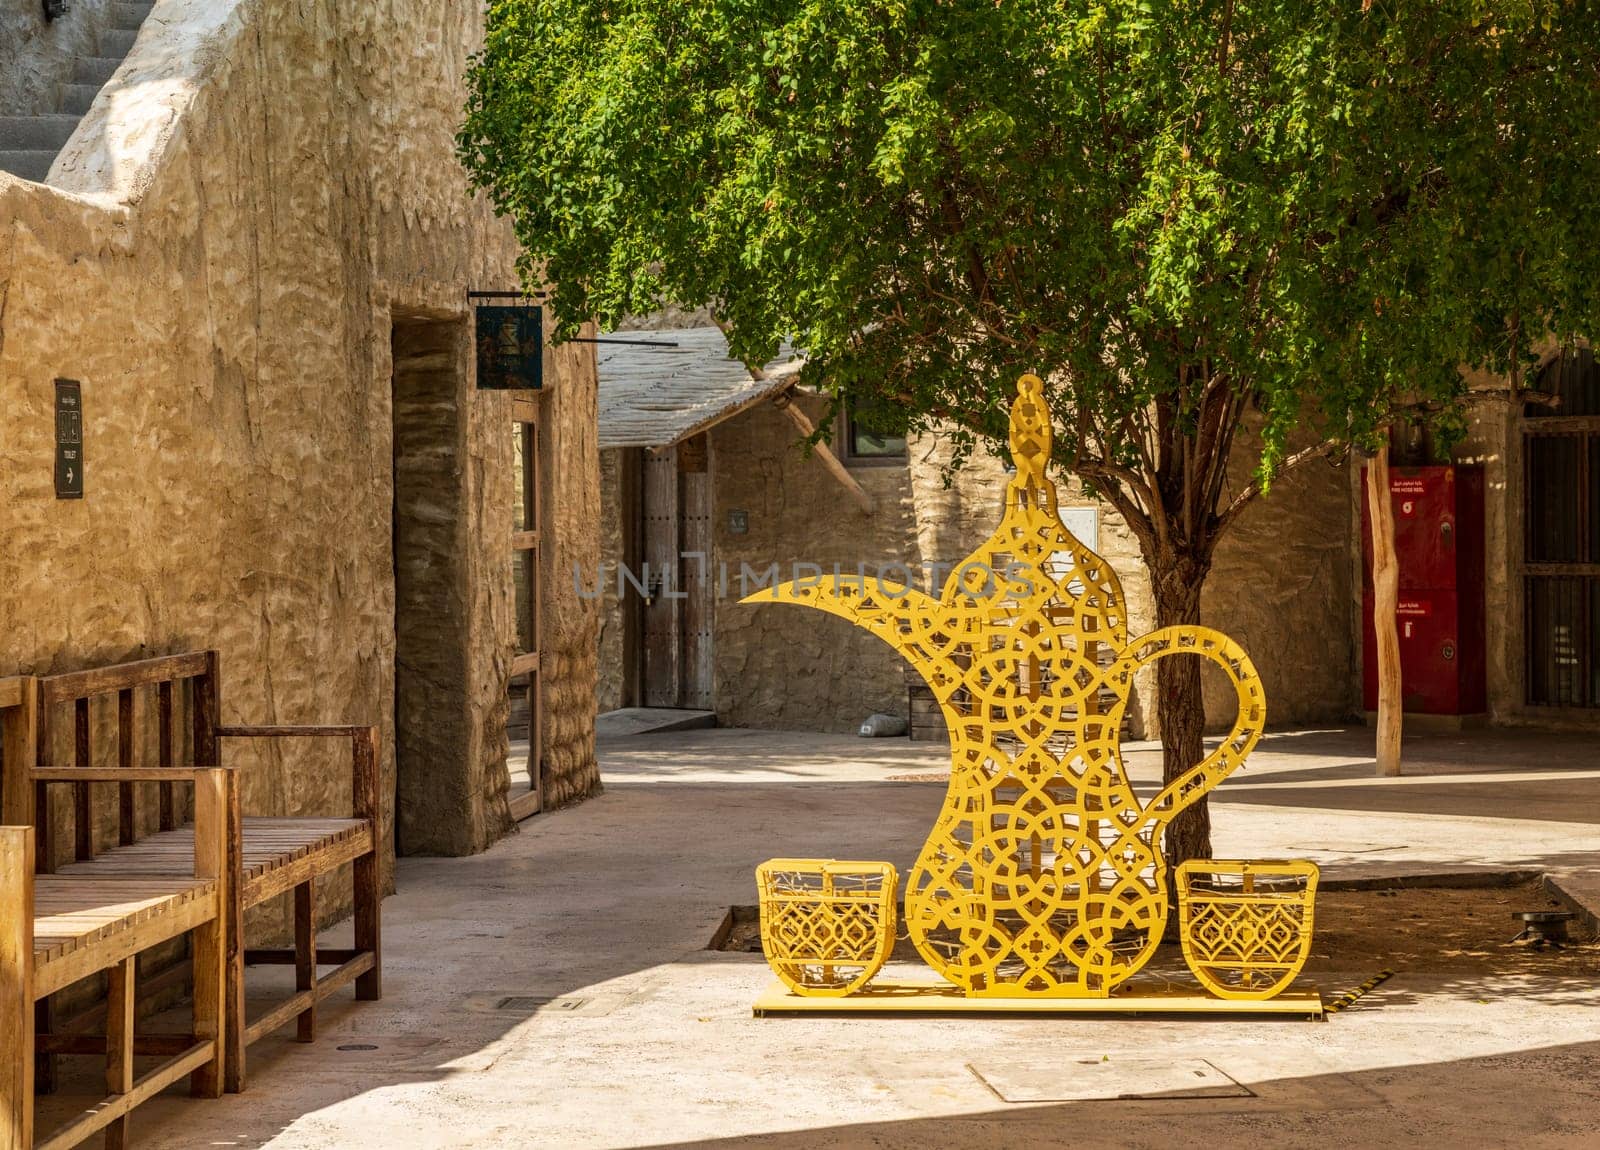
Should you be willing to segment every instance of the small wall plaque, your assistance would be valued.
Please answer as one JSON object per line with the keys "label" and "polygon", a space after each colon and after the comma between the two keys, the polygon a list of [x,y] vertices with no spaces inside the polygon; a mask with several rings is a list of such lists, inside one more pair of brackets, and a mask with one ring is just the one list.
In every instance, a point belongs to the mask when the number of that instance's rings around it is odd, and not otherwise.
{"label": "small wall plaque", "polygon": [[1097,550],[1099,546],[1098,533],[1098,509],[1093,507],[1062,507],[1060,511],[1060,517],[1070,533],[1081,543],[1091,550]]}
{"label": "small wall plaque", "polygon": [[747,510],[731,510],[729,514],[728,529],[731,534],[740,535],[747,534],[749,527],[749,518]]}
{"label": "small wall plaque", "polygon": [[55,379],[55,394],[56,451],[55,456],[55,491],[57,499],[81,499],[84,493],[83,420],[81,386],[77,380]]}

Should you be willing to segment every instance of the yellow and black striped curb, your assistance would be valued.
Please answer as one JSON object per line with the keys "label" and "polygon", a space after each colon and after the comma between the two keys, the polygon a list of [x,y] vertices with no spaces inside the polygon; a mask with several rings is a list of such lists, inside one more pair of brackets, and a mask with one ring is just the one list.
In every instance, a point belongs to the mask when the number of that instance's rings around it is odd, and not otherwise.
{"label": "yellow and black striped curb", "polygon": [[1371,978],[1324,1005],[1324,1013],[1331,1015],[1348,1008],[1374,988],[1393,976],[1395,972],[1390,969],[1384,969]]}

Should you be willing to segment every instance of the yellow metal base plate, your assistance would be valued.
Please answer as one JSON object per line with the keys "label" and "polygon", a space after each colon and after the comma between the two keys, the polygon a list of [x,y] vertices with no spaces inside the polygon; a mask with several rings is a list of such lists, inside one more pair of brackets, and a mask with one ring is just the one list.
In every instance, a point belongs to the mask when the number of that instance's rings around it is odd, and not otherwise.
{"label": "yellow metal base plate", "polygon": [[1195,988],[1133,980],[1107,998],[967,997],[951,984],[880,979],[848,997],[823,997],[794,995],[781,981],[774,981],[753,1004],[753,1015],[813,1013],[826,1014],[1008,1014],[1044,1016],[1118,1014],[1175,1014],[1291,1016],[1319,1019],[1325,1015],[1321,996],[1315,987],[1293,987],[1268,1000],[1222,1000]]}

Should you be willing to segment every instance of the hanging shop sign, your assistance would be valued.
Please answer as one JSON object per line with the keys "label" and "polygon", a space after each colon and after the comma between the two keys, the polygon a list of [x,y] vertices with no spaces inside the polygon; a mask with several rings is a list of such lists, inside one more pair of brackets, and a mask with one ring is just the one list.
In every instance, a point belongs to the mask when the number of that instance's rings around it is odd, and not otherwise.
{"label": "hanging shop sign", "polygon": [[512,304],[477,304],[475,329],[478,388],[492,390],[540,390],[543,385],[543,335],[542,306],[523,302]]}

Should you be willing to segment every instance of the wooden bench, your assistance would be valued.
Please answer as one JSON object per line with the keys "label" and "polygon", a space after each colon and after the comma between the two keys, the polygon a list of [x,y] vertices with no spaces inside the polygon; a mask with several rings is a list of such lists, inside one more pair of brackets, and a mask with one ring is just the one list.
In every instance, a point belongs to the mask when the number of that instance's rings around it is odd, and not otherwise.
{"label": "wooden bench", "polygon": [[[157,830],[141,837],[135,783],[119,781],[118,846],[97,854],[93,840],[91,779],[72,773],[95,761],[90,704],[97,698],[115,696],[117,712],[117,755],[122,769],[137,769],[150,731],[139,722],[153,696],[158,771],[186,757],[197,765],[221,765],[223,739],[331,738],[349,741],[353,809],[350,817],[273,818],[242,815],[236,785],[227,818],[227,860],[225,1084],[230,1093],[245,1088],[245,1049],[254,1041],[294,1020],[300,1042],[315,1039],[317,1002],[354,981],[357,1000],[381,996],[379,734],[372,726],[223,726],[219,721],[219,657],[215,650],[180,654],[26,680],[23,689],[32,699],[13,712],[16,731],[7,742],[33,748],[29,761],[41,761],[51,748],[56,714],[71,707],[75,766],[34,774],[35,786],[8,779],[4,793],[4,821],[36,827],[38,869],[48,872],[55,855],[50,818],[45,818],[43,782],[63,782],[73,789],[74,860],[58,868],[61,875],[91,881],[168,878],[180,873],[194,847],[194,829],[181,826],[181,796],[172,780],[158,780]],[[317,950],[317,881],[351,863],[354,876],[354,948]],[[245,950],[243,911],[288,891],[294,891],[294,947],[281,949]],[[247,963],[294,965],[296,991],[253,1021],[245,1015],[244,970]],[[40,1065],[42,1084],[48,1088],[52,1068]],[[50,1022],[48,1004],[38,1014],[42,1026]],[[179,715],[186,708],[189,722],[180,726]]]}
{"label": "wooden bench", "polygon": [[[226,928],[229,904],[227,823],[233,788],[231,774],[223,769],[76,769],[83,780],[118,784],[194,782],[195,824],[189,857],[179,874],[130,878],[76,877],[35,873],[36,830],[30,826],[0,826],[0,1150],[64,1150],[103,1129],[108,1148],[127,1146],[129,1115],[136,1106],[187,1075],[195,1096],[219,1097],[224,1085]],[[135,1033],[135,964],[138,954],[186,934],[192,935],[193,1023],[187,1034],[142,1035]],[[35,1056],[58,1053],[104,1055],[106,1096],[45,1138],[34,1142]],[[63,1035],[36,1028],[36,1008],[57,992],[103,971],[108,978],[104,1033]],[[27,775],[30,786],[55,783],[59,771],[18,762],[15,729],[8,729],[5,747],[7,776]],[[31,701],[32,682],[0,679],[0,713],[10,713]],[[136,1078],[134,1056],[157,1056],[162,1061]]]}

